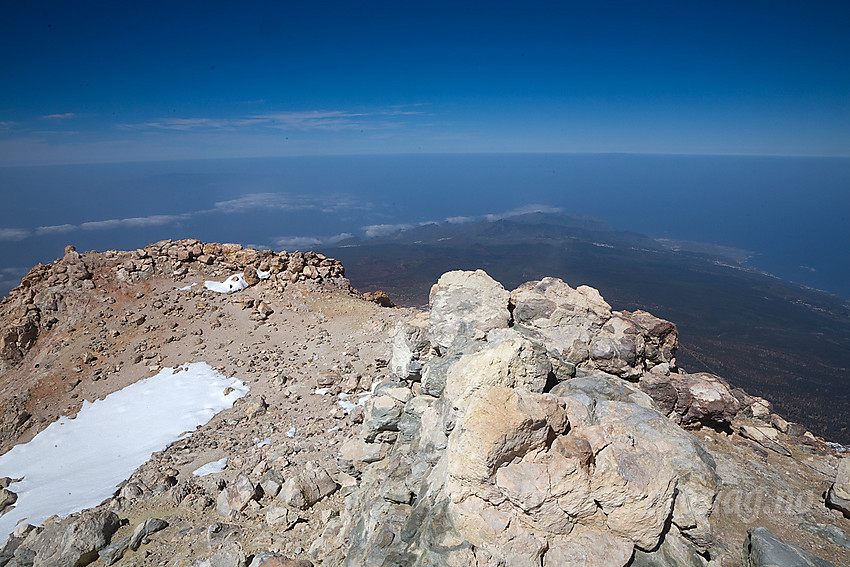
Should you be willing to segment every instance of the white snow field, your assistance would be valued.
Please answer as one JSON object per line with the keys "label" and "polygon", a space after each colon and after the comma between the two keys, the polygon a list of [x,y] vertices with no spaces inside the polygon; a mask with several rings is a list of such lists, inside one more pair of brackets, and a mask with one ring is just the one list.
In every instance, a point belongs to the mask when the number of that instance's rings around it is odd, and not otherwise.
{"label": "white snow field", "polygon": [[[162,450],[185,434],[204,424],[220,411],[232,407],[234,402],[248,392],[248,386],[240,380],[225,377],[203,361],[163,370],[154,376],[144,379],[93,403],[86,401],[75,419],[63,417],[49,426],[28,443],[16,446],[0,458],[0,477],[24,478],[8,488],[19,495],[15,507],[0,518],[0,540],[4,540],[21,520],[37,526],[53,515],[64,516],[99,504],[114,493],[118,484],[127,478],[156,451]],[[229,387],[234,389],[225,396],[224,390]]]}

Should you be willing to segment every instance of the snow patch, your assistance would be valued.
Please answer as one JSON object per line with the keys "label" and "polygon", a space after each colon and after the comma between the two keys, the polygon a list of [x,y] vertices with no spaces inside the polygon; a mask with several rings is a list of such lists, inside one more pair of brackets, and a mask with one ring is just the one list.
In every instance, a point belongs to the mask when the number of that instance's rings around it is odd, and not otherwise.
{"label": "snow patch", "polygon": [[850,446],[845,446],[841,444],[833,442],[826,441],[825,443],[829,446],[836,451],[840,453],[845,453],[850,452]]}
{"label": "snow patch", "polygon": [[228,458],[224,456],[224,458],[206,464],[193,471],[193,476],[201,477],[222,472],[226,466]]}
{"label": "snow patch", "polygon": [[[37,526],[54,514],[64,517],[80,510],[96,506],[113,494],[118,484],[127,478],[156,451],[164,449],[187,431],[192,431],[245,395],[249,388],[240,380],[226,377],[202,361],[173,369],[167,368],[152,377],[142,380],[92,403],[85,401],[76,418],[63,417],[49,426],[28,443],[16,446],[0,458],[0,477],[23,478],[20,482],[11,484],[9,489],[18,494],[16,506],[0,518],[0,539],[4,539],[21,520]],[[225,388],[233,388],[226,396]]]}
{"label": "snow patch", "polygon": [[178,288],[178,290],[183,291],[187,291],[192,290],[190,289],[198,284],[196,283],[192,283],[192,284]]}
{"label": "snow patch", "polygon": [[356,406],[364,406],[367,400],[372,397],[372,392],[366,392],[357,395],[357,401],[351,401],[348,399],[354,396],[344,393],[339,393],[337,404],[343,409],[346,414],[350,413]]}
{"label": "snow patch", "polygon": [[249,286],[243,277],[244,273],[239,273],[227,278],[224,282],[208,281],[204,281],[204,287],[211,291],[219,293],[229,293],[242,290]]}

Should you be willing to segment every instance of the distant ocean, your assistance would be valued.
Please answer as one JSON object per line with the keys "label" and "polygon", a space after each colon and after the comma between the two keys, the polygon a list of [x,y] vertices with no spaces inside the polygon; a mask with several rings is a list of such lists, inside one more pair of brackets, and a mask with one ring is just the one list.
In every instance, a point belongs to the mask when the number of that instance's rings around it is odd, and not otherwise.
{"label": "distant ocean", "polygon": [[8,292],[34,263],[54,261],[68,243],[80,250],[133,249],[161,239],[198,238],[205,241],[235,242],[278,249],[322,249],[349,235],[366,237],[425,222],[460,221],[535,209],[603,218],[616,230],[633,231],[659,238],[696,241],[753,251],[746,265],[773,275],[850,298],[850,159],[830,158],[545,154],[305,157],[0,168],[0,295]]}

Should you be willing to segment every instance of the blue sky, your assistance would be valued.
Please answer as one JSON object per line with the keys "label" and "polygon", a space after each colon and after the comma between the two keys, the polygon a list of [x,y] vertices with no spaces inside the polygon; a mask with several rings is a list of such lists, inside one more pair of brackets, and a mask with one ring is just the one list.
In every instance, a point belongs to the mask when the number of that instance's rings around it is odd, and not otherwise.
{"label": "blue sky", "polygon": [[850,156],[850,4],[843,2],[532,2],[447,3],[437,2],[44,2],[0,2],[0,164],[75,163],[289,155],[496,152],[598,152]]}

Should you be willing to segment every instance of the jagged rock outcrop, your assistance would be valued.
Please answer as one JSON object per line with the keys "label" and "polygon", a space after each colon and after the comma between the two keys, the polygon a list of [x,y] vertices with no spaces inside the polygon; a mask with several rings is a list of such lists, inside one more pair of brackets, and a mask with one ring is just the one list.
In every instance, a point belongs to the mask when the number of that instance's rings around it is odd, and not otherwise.
{"label": "jagged rock outcrop", "polygon": [[108,545],[111,537],[119,528],[119,518],[115,513],[107,510],[94,509],[72,515],[63,520],[49,523],[41,529],[32,530],[18,545],[10,561],[6,564],[10,567],[81,567],[98,559],[98,552]]}
{"label": "jagged rock outcrop", "polygon": [[[98,285],[120,282],[133,283],[159,276],[171,277],[178,281],[194,272],[212,277],[226,277],[241,271],[248,285],[254,285],[261,281],[256,270],[266,274],[276,289],[282,289],[289,283],[307,280],[335,280],[344,277],[344,268],[340,262],[313,252],[276,252],[269,250],[258,250],[231,243],[206,243],[193,239],[160,241],[134,251],[108,251],[101,253],[80,253],[72,246],[66,246],[64,255],[52,264],[35,266],[0,304],[0,318],[11,322],[0,331],[0,373],[20,362],[36,341],[40,333],[69,317],[67,304],[75,304],[78,308],[82,305],[81,293]],[[258,304],[256,311],[261,321],[270,315],[268,305]]]}
{"label": "jagged rock outcrop", "polygon": [[[362,437],[346,446],[339,458],[361,477],[361,486],[346,501],[352,516],[341,530],[351,543],[344,553],[343,565],[568,565],[580,558],[594,565],[625,565],[637,550],[645,556],[661,553],[702,565],[713,540],[709,518],[719,485],[714,461],[698,440],[661,412],[651,397],[622,378],[636,379],[652,371],[669,373],[675,366],[675,327],[647,314],[616,314],[592,288],[574,289],[550,277],[508,293],[482,271],[446,273],[432,290],[427,333],[422,321],[400,328],[395,336],[392,367],[398,378],[378,386],[366,409]],[[712,405],[701,417],[719,413]]]}

